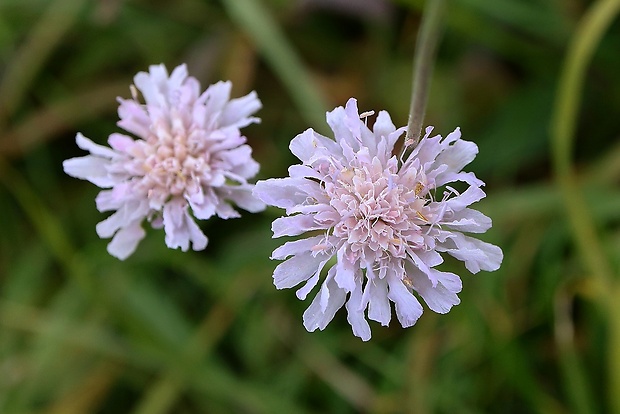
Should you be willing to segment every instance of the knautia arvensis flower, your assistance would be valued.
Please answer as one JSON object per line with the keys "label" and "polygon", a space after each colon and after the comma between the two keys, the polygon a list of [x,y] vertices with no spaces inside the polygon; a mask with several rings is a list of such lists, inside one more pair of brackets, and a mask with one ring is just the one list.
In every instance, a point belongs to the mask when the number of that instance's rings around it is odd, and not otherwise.
{"label": "knautia arvensis flower", "polygon": [[[186,65],[177,66],[169,76],[164,65],[152,65],[148,73],[140,72],[135,76],[131,99],[119,99],[119,126],[136,137],[118,133],[110,134],[108,141],[110,148],[96,144],[78,132],[76,139],[78,146],[92,155],[66,160],[63,164],[66,174],[88,180],[100,187],[109,189],[100,192],[96,199],[97,210],[115,212],[95,227],[101,238],[113,237],[108,246],[109,253],[120,259],[124,259],[133,253],[145,233],[141,225],[146,218],[154,228],[164,228],[167,247],[188,250],[190,242],[194,250],[205,249],[208,240],[191,216],[204,220],[216,215],[226,219],[240,216],[232,204],[251,212],[262,211],[264,204],[252,196],[253,185],[246,182],[258,172],[259,165],[251,156],[251,150],[239,129],[260,120],[250,116],[262,106],[254,91],[240,98],[230,100],[231,82],[219,82],[210,86],[203,93],[197,79],[187,75]],[[145,103],[138,102],[138,90],[142,95]]]}
{"label": "knautia arvensis flower", "polygon": [[[345,106],[327,113],[327,121],[335,136],[335,141],[308,129],[291,140],[290,149],[302,164],[289,167],[289,177],[257,182],[253,194],[269,205],[285,209],[287,216],[276,219],[271,226],[275,237],[296,236],[309,232],[308,237],[285,243],[273,252],[272,259],[285,260],[276,267],[273,275],[276,288],[290,288],[306,282],[296,293],[302,301],[322,279],[321,287],[303,317],[305,327],[310,331],[324,329],[341,307],[345,304],[354,334],[367,341],[372,335],[367,318],[388,326],[391,318],[391,302],[394,302],[396,315],[403,327],[413,326],[424,310],[416,297],[421,297],[430,309],[444,314],[458,303],[462,284],[458,275],[434,269],[443,261],[441,253],[446,253],[464,262],[466,268],[473,273],[483,270],[491,271],[499,269],[503,256],[500,248],[464,234],[484,232],[491,227],[491,219],[468,206],[486,196],[480,187],[485,184],[472,173],[461,170],[476,157],[478,150],[474,143],[462,140],[459,128],[446,137],[430,136],[432,128],[427,128],[424,136],[403,160],[394,154],[396,142],[406,129],[396,129],[387,111],[379,112],[372,131],[360,117],[355,99],[350,99]],[[460,193],[450,185],[461,181],[467,188]]]}

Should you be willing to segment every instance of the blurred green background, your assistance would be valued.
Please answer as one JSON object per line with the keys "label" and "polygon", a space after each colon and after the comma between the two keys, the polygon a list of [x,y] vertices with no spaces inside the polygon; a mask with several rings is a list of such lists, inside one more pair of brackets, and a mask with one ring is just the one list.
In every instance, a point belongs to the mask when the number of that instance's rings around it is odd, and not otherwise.
{"label": "blurred green background", "polygon": [[[184,61],[204,86],[221,79],[233,80],[235,97],[256,89],[263,104],[262,123],[244,129],[261,167],[260,178],[281,177],[295,160],[288,150],[289,140],[310,126],[325,132],[324,112],[355,96],[361,111],[388,109],[397,125],[407,124],[413,52],[423,1],[341,0],[0,0],[0,413],[82,414],[93,413],[594,413],[620,410],[620,315],[614,311],[620,255],[620,24],[616,21],[605,34],[588,68],[578,118],[558,120],[575,124],[575,191],[557,185],[552,161],[551,123],[568,46],[592,1],[580,0],[451,0],[434,74],[426,122],[444,136],[460,125],[464,138],[478,143],[481,153],[469,168],[487,183],[487,197],[478,207],[494,219],[494,228],[481,238],[502,246],[506,256],[499,272],[471,275],[454,260],[441,265],[463,276],[462,303],[445,316],[426,311],[417,325],[404,331],[394,319],[389,329],[372,322],[373,338],[368,344],[353,336],[343,309],[323,332],[306,333],[300,319],[310,300],[298,302],[293,290],[278,291],[272,286],[270,252],[283,241],[271,239],[270,222],[283,213],[275,209],[225,222],[216,218],[200,224],[211,241],[206,251],[184,253],[165,248],[163,231],[150,231],[135,253],[123,263],[108,255],[94,225],[107,216],[95,210],[96,186],[64,175],[62,160],[83,154],[74,143],[77,130],[101,144],[115,131],[117,96],[129,97],[133,74],[161,62],[171,69]],[[582,237],[565,214],[584,194],[586,209],[573,214],[573,223],[591,231]]]}

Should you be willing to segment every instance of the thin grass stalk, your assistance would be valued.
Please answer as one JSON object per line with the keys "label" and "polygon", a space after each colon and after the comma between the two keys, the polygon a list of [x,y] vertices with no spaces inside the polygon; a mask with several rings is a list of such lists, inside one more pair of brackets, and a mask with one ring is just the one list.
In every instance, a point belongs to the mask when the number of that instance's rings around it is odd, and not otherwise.
{"label": "thin grass stalk", "polygon": [[318,86],[275,20],[269,13],[260,0],[224,0],[223,3],[232,19],[237,23],[238,27],[249,35],[275,73],[280,79],[299,111],[301,116],[315,129],[324,134],[330,133],[326,128],[324,120],[327,104]]}
{"label": "thin grass stalk", "polygon": [[[614,312],[618,306],[614,304],[613,271],[595,228],[595,224],[580,187],[571,161],[580,99],[587,68],[600,41],[616,15],[620,12],[620,0],[598,0],[588,11],[581,21],[569,46],[560,81],[551,123],[551,138],[553,162],[557,182],[559,186],[575,243],[588,272],[594,278],[599,290],[598,295],[610,318],[610,331],[608,347],[609,355],[609,403],[611,412],[620,412],[620,332],[620,324],[613,322]],[[575,401],[575,407],[581,407],[580,412],[588,412],[586,401]],[[568,389],[568,394],[573,398],[580,394]],[[574,383],[589,383],[583,378],[578,381],[568,381]],[[578,372],[573,370],[571,375],[584,375],[582,371]]]}

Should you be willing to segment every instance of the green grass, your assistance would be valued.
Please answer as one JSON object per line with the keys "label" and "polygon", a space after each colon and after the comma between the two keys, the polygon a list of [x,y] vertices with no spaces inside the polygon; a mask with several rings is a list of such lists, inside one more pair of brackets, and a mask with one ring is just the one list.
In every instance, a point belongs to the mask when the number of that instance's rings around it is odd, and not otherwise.
{"label": "green grass", "polygon": [[1,0],[0,13],[0,414],[156,413],[558,413],[620,412],[620,322],[618,272],[620,261],[620,145],[617,116],[620,112],[620,31],[615,0],[601,0],[608,21],[583,22],[593,1],[451,0],[430,90],[427,122],[444,135],[461,125],[464,138],[478,143],[481,152],[471,167],[486,184],[487,197],[478,207],[494,219],[494,228],[482,238],[501,246],[506,256],[499,272],[471,275],[453,260],[441,266],[463,276],[462,303],[445,316],[426,311],[416,326],[405,330],[393,322],[389,329],[372,322],[373,338],[367,344],[353,336],[342,311],[323,332],[306,333],[300,318],[310,301],[299,302],[292,291],[278,291],[272,286],[270,252],[281,242],[271,239],[270,222],[282,212],[273,209],[227,222],[215,219],[200,223],[211,242],[206,251],[182,253],[165,248],[163,231],[150,230],[134,255],[122,263],[108,255],[94,228],[105,216],[94,209],[95,186],[64,175],[61,161],[82,154],[73,141],[78,130],[100,144],[116,131],[116,96],[128,97],[133,75],[158,62],[171,68],[184,62],[204,86],[221,79],[233,80],[235,97],[256,89],[262,101],[261,122],[244,130],[262,167],[260,177],[284,176],[293,159],[287,147],[291,138],[309,127],[325,130],[322,112],[357,96],[361,111],[388,109],[397,125],[407,124],[413,50],[423,4],[421,0],[386,1],[387,15],[367,14],[358,6],[348,11],[296,8],[293,2],[270,0],[95,1],[53,0]]}

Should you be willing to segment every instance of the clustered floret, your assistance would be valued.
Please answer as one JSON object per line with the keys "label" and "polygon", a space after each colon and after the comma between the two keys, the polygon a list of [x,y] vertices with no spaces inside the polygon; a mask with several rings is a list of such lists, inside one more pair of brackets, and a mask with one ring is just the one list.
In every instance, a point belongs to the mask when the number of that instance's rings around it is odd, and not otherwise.
{"label": "clustered floret", "polygon": [[[296,293],[302,301],[326,273],[319,291],[304,315],[304,325],[310,331],[324,329],[341,307],[345,304],[354,334],[367,341],[372,336],[366,317],[387,326],[391,318],[390,301],[394,303],[397,317],[403,327],[413,326],[423,312],[414,291],[434,312],[445,313],[458,303],[462,284],[458,275],[434,269],[444,261],[440,253],[446,253],[464,262],[467,269],[473,273],[483,270],[491,271],[499,268],[503,256],[500,248],[464,234],[486,232],[491,226],[491,219],[468,206],[484,197],[483,182],[472,173],[461,170],[475,158],[478,150],[476,144],[461,139],[459,128],[446,137],[430,136],[432,128],[427,128],[425,136],[403,161],[394,154],[395,144],[406,128],[395,128],[387,112],[380,111],[372,131],[360,117],[355,99],[350,99],[345,108],[339,107],[327,114],[327,121],[335,136],[335,141],[308,129],[293,139],[289,148],[302,163],[289,168],[289,177],[256,182],[254,195],[269,205],[285,209],[287,216],[276,219],[272,226],[274,237],[295,236],[311,231],[312,236],[285,243],[273,252],[272,258],[285,261],[276,267],[273,275],[276,288],[290,288],[306,282]],[[453,188],[454,182],[462,182],[468,186],[462,193]]]}
{"label": "clustered floret", "polygon": [[[133,98],[119,100],[119,126],[136,137],[118,133],[111,134],[108,141],[110,148],[95,144],[78,132],[76,140],[79,147],[92,153],[87,156],[66,160],[63,164],[66,174],[88,180],[100,187],[109,189],[100,192],[96,199],[98,211],[115,211],[112,215],[97,225],[97,234],[103,238],[113,237],[108,246],[109,253],[122,260],[131,255],[145,234],[141,224],[146,218],[154,228],[164,228],[166,246],[187,251],[191,243],[193,250],[203,250],[207,244],[207,238],[195,222],[194,218],[205,220],[215,215],[225,219],[239,217],[232,203],[252,213],[264,209],[264,204],[251,195],[253,185],[246,181],[255,176],[260,166],[251,156],[251,149],[239,129],[260,120],[250,115],[262,107],[255,92],[238,99],[230,99],[231,82],[217,82],[202,93],[198,80],[188,76],[185,65],[177,66],[169,76],[164,65],[152,65],[148,73],[140,72],[134,78]],[[142,93],[145,103],[139,103],[136,89]]]}

